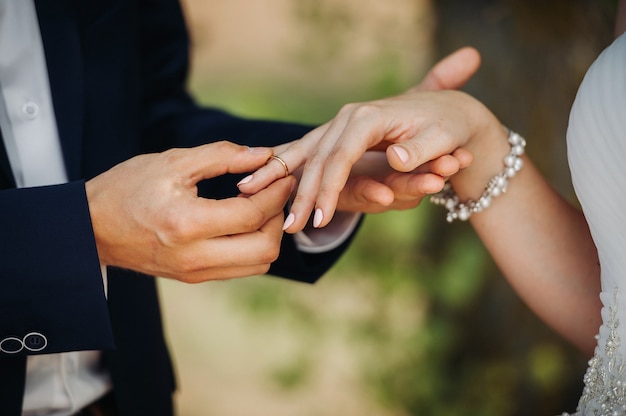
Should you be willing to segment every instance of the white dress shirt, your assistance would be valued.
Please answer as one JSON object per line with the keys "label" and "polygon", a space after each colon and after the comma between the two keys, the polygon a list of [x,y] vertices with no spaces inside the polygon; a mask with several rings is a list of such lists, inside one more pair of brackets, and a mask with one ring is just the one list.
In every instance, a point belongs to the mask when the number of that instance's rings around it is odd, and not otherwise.
{"label": "white dress shirt", "polygon": [[[0,0],[0,127],[10,163],[18,187],[30,187],[65,183],[67,179],[56,124],[42,43],[34,3],[30,0]],[[99,364],[101,352],[96,351],[29,356],[27,362],[27,374],[23,416],[62,416],[71,415],[107,392],[111,388],[108,375],[102,373]]]}
{"label": "white dress shirt", "polygon": [[[33,0],[0,0],[0,127],[12,170],[18,187],[29,187],[59,184],[67,182],[65,169],[52,102],[45,57]],[[28,356],[23,416],[69,416],[103,395],[111,389],[110,376],[99,367],[101,351],[83,351],[55,354]],[[296,243],[300,250],[311,253],[319,253],[333,249],[345,241],[353,232],[360,218],[359,214],[338,212],[328,226],[321,230],[312,230],[296,235]],[[102,266],[103,280],[106,294],[106,268]]]}

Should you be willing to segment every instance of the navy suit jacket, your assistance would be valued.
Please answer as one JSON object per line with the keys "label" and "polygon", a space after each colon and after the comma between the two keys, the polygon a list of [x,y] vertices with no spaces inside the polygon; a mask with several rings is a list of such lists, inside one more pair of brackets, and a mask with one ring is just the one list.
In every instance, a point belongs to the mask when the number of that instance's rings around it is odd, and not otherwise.
{"label": "navy suit jacket", "polygon": [[[20,415],[27,354],[88,350],[104,350],[104,363],[111,372],[116,400],[122,415],[172,415],[171,394],[176,385],[163,333],[154,278],[119,269],[109,269],[109,299],[104,298],[97,254],[83,182],[136,154],[159,151],[172,147],[185,147],[225,139],[248,145],[270,145],[300,137],[309,127],[284,123],[243,120],[217,110],[197,107],[185,90],[189,41],[178,0],[35,0],[50,79],[54,107],[66,166],[70,182],[62,185],[16,190],[4,149],[0,148],[0,334],[8,351],[21,341],[31,348],[0,353],[0,414]],[[347,245],[322,255],[306,255],[297,250],[292,238],[285,236],[280,257],[269,273],[312,283],[332,265]],[[235,195],[238,177],[227,176],[206,181],[202,186],[203,194],[215,198]]]}

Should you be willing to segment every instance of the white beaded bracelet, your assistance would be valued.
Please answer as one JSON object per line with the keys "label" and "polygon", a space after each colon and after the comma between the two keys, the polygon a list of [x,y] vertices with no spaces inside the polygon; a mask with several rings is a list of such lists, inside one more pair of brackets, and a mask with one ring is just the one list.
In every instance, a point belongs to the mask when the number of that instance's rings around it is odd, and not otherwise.
{"label": "white beaded bracelet", "polygon": [[525,140],[520,135],[504,127],[508,134],[507,140],[511,147],[511,149],[504,159],[504,170],[492,178],[487,185],[485,190],[477,201],[471,200],[461,202],[458,196],[448,181],[445,185],[443,189],[438,193],[431,196],[430,200],[433,204],[443,206],[448,210],[446,219],[450,223],[457,219],[464,221],[468,219],[472,215],[480,212],[489,207],[493,198],[498,196],[505,192],[508,184],[508,180],[514,176],[523,167],[523,161],[520,157],[523,155],[526,144]]}

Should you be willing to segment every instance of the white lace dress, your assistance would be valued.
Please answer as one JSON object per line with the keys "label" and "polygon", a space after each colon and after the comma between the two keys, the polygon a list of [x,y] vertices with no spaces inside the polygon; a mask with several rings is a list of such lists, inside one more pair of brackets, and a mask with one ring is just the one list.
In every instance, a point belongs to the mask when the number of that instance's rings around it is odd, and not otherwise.
{"label": "white lace dress", "polygon": [[585,386],[576,415],[626,415],[626,36],[622,35],[598,57],[587,73],[582,83],[571,111],[567,138],[568,142],[568,155],[575,189],[590,227],[600,257],[602,289],[601,297],[603,323],[599,331],[597,347],[584,379]]}

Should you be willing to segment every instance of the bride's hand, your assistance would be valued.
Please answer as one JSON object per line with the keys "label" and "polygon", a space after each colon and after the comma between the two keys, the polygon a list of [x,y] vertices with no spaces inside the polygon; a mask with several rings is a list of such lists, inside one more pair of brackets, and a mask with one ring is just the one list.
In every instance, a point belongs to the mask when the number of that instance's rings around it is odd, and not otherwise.
{"label": "bride's hand", "polygon": [[[451,176],[470,164],[472,156],[470,152],[460,149],[451,155],[446,155],[424,164],[410,172],[398,172],[389,165],[385,152],[377,151],[368,151],[353,165],[346,183],[340,193],[337,201],[336,210],[341,211],[367,213],[378,213],[393,210],[402,210],[416,207],[420,203],[424,196],[435,193],[441,190],[447,177]],[[321,219],[318,214],[314,219],[314,225],[318,226]],[[295,214],[290,218],[286,219],[286,224],[295,219]]]}
{"label": "bride's hand", "polygon": [[[336,208],[366,212],[377,212],[392,208],[404,208],[417,205],[425,194],[437,192],[443,185],[444,179],[469,163],[471,156],[459,149],[476,129],[469,110],[478,102],[465,94],[453,91],[434,93],[425,90],[456,88],[462,86],[478,67],[479,55],[474,49],[464,48],[437,64],[418,87],[396,97],[364,103],[346,105],[334,119],[309,133],[300,140],[277,147],[275,151],[291,170],[297,169],[304,164],[299,188],[292,205],[286,228],[287,232],[296,232],[304,227],[313,208],[317,208],[314,225],[322,227],[329,222]],[[242,192],[253,193],[285,173],[280,163],[270,163],[239,186]],[[387,159],[396,172],[389,169],[389,165],[377,163],[373,172],[370,157],[363,158],[366,151],[387,151]],[[371,167],[365,175],[358,175],[361,165]],[[395,143],[404,143],[400,146],[386,147]]]}

